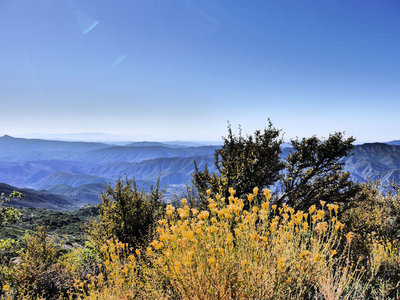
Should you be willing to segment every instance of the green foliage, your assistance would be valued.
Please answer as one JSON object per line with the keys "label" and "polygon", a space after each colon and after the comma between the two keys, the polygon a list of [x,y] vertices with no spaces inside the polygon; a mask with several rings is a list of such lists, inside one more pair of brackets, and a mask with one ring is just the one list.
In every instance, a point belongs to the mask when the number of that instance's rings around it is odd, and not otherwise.
{"label": "green foliage", "polygon": [[37,208],[21,208],[19,209],[21,216],[18,223],[6,225],[0,228],[0,238],[6,239],[9,238],[16,240],[21,240],[27,231],[35,230],[36,226],[46,226],[50,235],[58,237],[58,239],[63,239],[68,246],[73,246],[77,244],[83,246],[87,240],[85,233],[85,229],[92,219],[98,216],[98,208],[95,206],[87,206],[76,210],[66,211],[56,211]]}
{"label": "green foliage", "polygon": [[139,188],[134,180],[126,180],[124,183],[120,178],[114,186],[110,185],[106,187],[106,191],[102,194],[102,201],[99,207],[99,220],[93,221],[89,228],[89,240],[97,249],[109,239],[117,239],[132,246],[136,246],[144,242],[151,230],[152,225],[162,212],[162,203],[163,191],[160,190],[159,181],[155,187],[151,186],[149,194],[143,189]]}
{"label": "green foliage", "polygon": [[[0,199],[0,230],[9,225],[15,224],[19,219],[21,214],[17,209],[10,207],[3,206],[12,200],[21,199],[22,195],[21,193],[15,191],[7,197],[4,193],[1,194]],[[7,266],[7,262],[11,255],[15,252],[16,242],[14,239],[7,238],[3,240],[0,236],[0,287],[2,287],[12,274]],[[0,290],[0,297],[2,293],[2,290]]]}
{"label": "green foliage", "polygon": [[7,198],[3,192],[0,197],[0,228],[3,226],[15,223],[19,220],[21,214],[18,210],[12,207],[4,207],[4,204],[6,204],[12,200],[19,200],[22,198],[22,194],[16,191],[12,192]]}
{"label": "green foliage", "polygon": [[343,134],[339,132],[331,135],[325,140],[321,140],[314,136],[300,140],[293,140],[292,145],[293,149],[287,157],[285,161],[285,170],[281,178],[282,194],[276,203],[280,205],[286,203],[296,209],[304,209],[320,201],[331,202],[348,202],[356,195],[359,190],[359,186],[350,180],[350,174],[343,171],[343,163],[339,160],[348,155],[353,148],[354,137],[344,139]]}
{"label": "green foliage", "polygon": [[286,204],[296,209],[305,209],[321,200],[334,203],[351,201],[359,191],[359,186],[350,180],[350,174],[344,171],[341,159],[349,154],[353,147],[354,137],[345,139],[342,133],[331,134],[325,141],[314,136],[300,140],[292,140],[292,152],[282,161],[280,156],[282,140],[280,136],[280,131],[272,126],[270,120],[268,127],[262,132],[258,130],[251,136],[244,138],[239,131],[239,136],[234,136],[230,127],[228,127],[228,137],[224,139],[224,145],[215,154],[215,166],[219,173],[210,173],[207,167],[200,172],[196,164],[193,176],[193,184],[198,193],[203,209],[206,204],[206,191],[210,190],[213,194],[219,194],[228,199],[229,195],[229,187],[233,188],[240,197],[250,194],[255,186],[261,189],[274,185],[281,189],[274,194],[273,202],[278,205]]}
{"label": "green foliage", "polygon": [[211,174],[207,167],[201,172],[195,162],[195,170],[193,174],[193,182],[201,197],[205,200],[206,190],[210,189],[215,194],[220,192],[227,200],[229,196],[229,188],[234,188],[238,196],[242,197],[246,194],[251,193],[254,187],[264,188],[270,186],[278,180],[280,172],[284,166],[280,159],[282,139],[280,137],[280,130],[273,127],[270,120],[268,127],[262,131],[256,130],[253,136],[243,137],[240,130],[238,136],[234,135],[230,126],[228,128],[228,136],[224,138],[224,143],[222,147],[215,152],[215,166],[219,174]]}
{"label": "green foliage", "polygon": [[[355,262],[359,257],[370,257],[378,250],[373,241],[380,241],[387,244],[389,249],[389,253],[396,253],[400,247],[399,236],[400,238],[400,192],[399,185],[395,185],[388,189],[382,186],[378,180],[374,182],[368,182],[360,184],[360,190],[355,201],[350,202],[343,211],[341,218],[346,225],[345,231],[354,233],[354,237],[352,243],[352,258]],[[395,287],[399,280],[400,272],[400,256],[395,256],[386,255],[379,257],[380,263],[380,267],[374,269],[370,261],[364,262],[365,267],[368,272],[368,277],[372,281],[371,288],[379,296],[379,290],[383,288],[387,290],[389,294],[387,296],[392,295],[387,299],[393,299],[397,291]],[[383,282],[387,287],[382,286]]]}
{"label": "green foliage", "polygon": [[88,244],[86,244],[84,248],[76,248],[69,252],[63,255],[59,260],[59,266],[62,270],[66,271],[73,280],[80,280],[88,278],[88,276],[99,274],[99,265],[101,262],[99,253]]}
{"label": "green foliage", "polygon": [[12,285],[19,297],[29,297],[34,298],[43,297],[46,299],[57,299],[62,291],[67,289],[73,282],[69,282],[68,275],[56,266],[58,258],[61,254],[61,246],[55,242],[55,238],[49,236],[46,227],[40,226],[33,232],[26,235],[23,240],[23,246],[16,261],[10,264],[11,269],[14,274],[12,278]]}

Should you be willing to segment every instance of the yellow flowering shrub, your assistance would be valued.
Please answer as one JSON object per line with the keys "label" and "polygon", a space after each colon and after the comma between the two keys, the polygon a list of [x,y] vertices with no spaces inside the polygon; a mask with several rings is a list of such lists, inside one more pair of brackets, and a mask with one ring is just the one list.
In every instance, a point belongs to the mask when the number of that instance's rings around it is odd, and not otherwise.
{"label": "yellow flowering shrub", "polygon": [[[351,233],[343,234],[344,225],[337,218],[338,205],[322,203],[310,207],[306,212],[294,210],[286,205],[279,207],[270,204],[270,193],[267,189],[263,194],[264,200],[259,206],[253,206],[244,211],[245,201],[252,202],[254,195],[248,195],[246,200],[235,198],[235,191],[231,189],[228,201],[218,195],[213,199],[208,196],[208,210],[199,211],[188,206],[186,199],[182,199],[182,206],[178,208],[168,204],[165,213],[165,219],[158,220],[153,239],[144,249],[128,249],[127,245],[109,240],[101,249],[104,260],[100,275],[89,278],[84,282],[76,282],[74,286],[79,297],[93,299],[172,298],[195,299],[301,299],[317,297],[323,299],[351,299],[364,296],[369,286],[368,279],[364,278],[366,271],[359,263],[350,261],[350,248],[354,235]],[[384,261],[394,254],[389,245],[375,241],[368,264],[369,268],[376,274]]]}
{"label": "yellow flowering shrub", "polygon": [[[307,213],[297,211],[285,205],[275,213],[276,207],[271,212],[269,200],[271,196],[268,190],[264,191],[265,200],[260,206],[253,206],[249,211],[243,210],[245,200],[234,198],[234,190],[230,189],[229,204],[225,204],[225,198],[209,199],[208,211],[193,213],[184,200],[181,208],[176,210],[170,204],[167,208],[167,218],[159,221],[156,237],[150,244],[151,253],[149,252],[151,263],[164,274],[171,284],[184,298],[207,299],[255,298],[274,299],[292,297],[303,298],[319,289],[322,278],[331,276],[332,265],[342,262],[343,258],[336,255],[340,235],[343,225],[336,218],[337,206],[329,206],[328,211],[312,207]],[[250,204],[255,195],[247,195]],[[355,278],[361,277],[360,273],[350,275]],[[259,192],[255,188],[254,193]]]}

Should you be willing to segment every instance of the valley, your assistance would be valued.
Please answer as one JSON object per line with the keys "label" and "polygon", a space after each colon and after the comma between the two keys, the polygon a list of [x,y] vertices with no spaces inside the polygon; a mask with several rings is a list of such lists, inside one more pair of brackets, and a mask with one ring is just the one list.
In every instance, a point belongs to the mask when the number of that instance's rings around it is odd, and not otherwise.
{"label": "valley", "polygon": [[[134,178],[140,186],[147,188],[155,182],[160,176],[160,183],[166,190],[166,199],[181,195],[190,181],[195,160],[201,170],[207,165],[211,172],[215,172],[214,161],[214,153],[218,146],[198,145],[188,145],[154,142],[135,142],[117,146],[103,143],[53,141],[46,140],[15,138],[8,136],[2,136],[0,141],[0,192],[7,194],[15,189],[20,191],[25,195],[24,200],[11,204],[17,206],[43,208],[57,210],[73,209],[87,205],[99,203],[100,194],[106,184],[112,184],[119,178]],[[388,143],[369,143],[355,146],[351,155],[342,159],[346,170],[351,173],[353,180],[360,182],[368,180],[380,180],[385,184],[400,181],[400,148],[399,141],[393,141]],[[289,154],[291,149],[285,145],[282,149],[282,158]]]}

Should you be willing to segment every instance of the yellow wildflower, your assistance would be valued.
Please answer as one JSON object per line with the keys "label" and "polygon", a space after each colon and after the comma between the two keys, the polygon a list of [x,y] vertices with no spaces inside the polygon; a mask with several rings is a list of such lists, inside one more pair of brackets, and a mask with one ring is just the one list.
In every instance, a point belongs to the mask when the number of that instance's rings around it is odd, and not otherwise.
{"label": "yellow wildflower", "polygon": [[308,222],[304,222],[303,221],[302,226],[304,229],[304,230],[308,230],[309,226]]}
{"label": "yellow wildflower", "polygon": [[320,260],[321,260],[322,256],[320,253],[317,253],[314,258],[315,263],[316,262]]}
{"label": "yellow wildflower", "polygon": [[251,203],[254,198],[254,194],[248,194],[247,197],[249,202]]}
{"label": "yellow wildflower", "polygon": [[351,243],[351,242],[354,237],[354,233],[352,232],[350,232],[345,235],[345,236],[348,242]]}
{"label": "yellow wildflower", "polygon": [[213,266],[215,264],[216,260],[214,257],[212,257],[208,259],[208,263]]}
{"label": "yellow wildflower", "polygon": [[344,224],[338,221],[335,225],[335,230],[338,231],[343,229],[344,228]]}
{"label": "yellow wildflower", "polygon": [[284,262],[282,258],[278,258],[278,262],[277,267],[279,271],[282,271],[284,266]]}
{"label": "yellow wildflower", "polygon": [[268,201],[271,197],[271,193],[269,189],[265,189],[264,191],[264,195],[267,200]]}
{"label": "yellow wildflower", "polygon": [[175,210],[175,209],[172,205],[168,204],[170,205],[167,205],[166,210],[166,214],[170,217],[173,213]]}
{"label": "yellow wildflower", "polygon": [[260,188],[256,187],[254,188],[253,189],[253,194],[256,195],[258,194],[259,189]]}
{"label": "yellow wildflower", "polygon": [[316,231],[320,233],[322,232],[326,232],[328,228],[328,224],[325,222],[320,222],[320,224],[319,222],[315,228]]}
{"label": "yellow wildflower", "polygon": [[309,255],[311,255],[311,252],[307,250],[303,250],[300,254],[300,258],[302,259],[308,256]]}
{"label": "yellow wildflower", "polygon": [[269,205],[269,203],[267,202],[263,202],[261,205],[262,209],[267,210]]}
{"label": "yellow wildflower", "polygon": [[207,211],[202,211],[198,216],[199,219],[202,220],[208,219],[209,215],[209,212]]}

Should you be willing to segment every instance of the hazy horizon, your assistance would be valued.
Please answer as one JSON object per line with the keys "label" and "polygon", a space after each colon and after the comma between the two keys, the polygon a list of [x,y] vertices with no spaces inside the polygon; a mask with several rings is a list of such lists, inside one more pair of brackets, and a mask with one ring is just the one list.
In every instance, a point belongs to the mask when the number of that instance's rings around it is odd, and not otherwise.
{"label": "hazy horizon", "polygon": [[[93,142],[112,143],[116,143],[145,142],[158,142],[171,144],[188,143],[202,145],[222,145],[225,134],[218,139],[214,140],[178,139],[160,139],[150,136],[138,136],[124,135],[110,134],[98,132],[88,133],[65,133],[61,134],[53,133],[43,134],[39,133],[19,134],[12,135],[6,133],[0,134],[0,137],[6,136],[10,136],[14,138],[37,139],[61,141],[82,142]],[[356,140],[354,144],[373,143],[375,142],[384,143],[400,140],[400,139],[384,140]],[[301,138],[304,136],[293,137],[287,138],[283,132],[284,144],[289,144],[292,139]],[[323,139],[328,136],[317,136]],[[233,130],[235,134],[238,134],[238,130]],[[351,136],[345,133],[345,136]]]}

